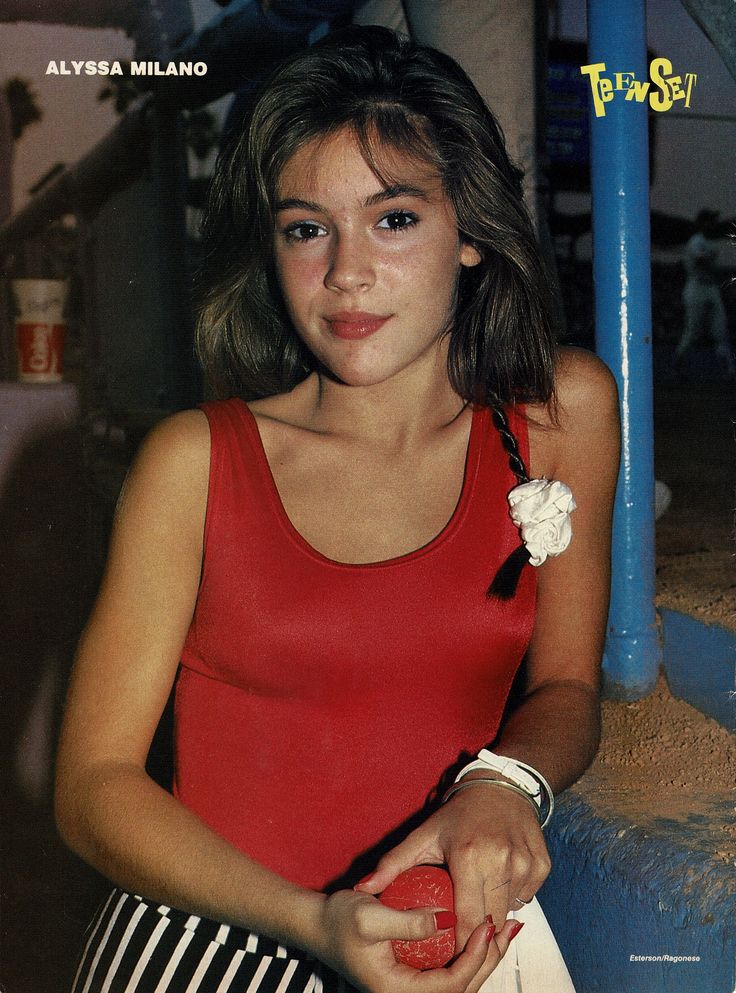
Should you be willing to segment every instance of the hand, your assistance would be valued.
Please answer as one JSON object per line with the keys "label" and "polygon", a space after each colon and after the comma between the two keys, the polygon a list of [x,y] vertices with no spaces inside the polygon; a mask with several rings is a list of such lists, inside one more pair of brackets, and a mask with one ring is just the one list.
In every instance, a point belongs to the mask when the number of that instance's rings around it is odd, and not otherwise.
{"label": "hand", "polygon": [[367,993],[465,993],[488,960],[493,968],[508,945],[508,934],[503,933],[494,941],[494,931],[485,921],[473,929],[463,951],[449,967],[421,972],[396,961],[391,944],[392,939],[415,940],[432,936],[437,930],[434,918],[435,908],[398,911],[383,906],[375,897],[354,891],[340,891],[324,899],[321,915],[322,945],[314,949],[317,956],[343,976],[358,989]]}
{"label": "hand", "polygon": [[358,889],[366,893],[379,893],[402,871],[419,864],[447,864],[454,885],[457,945],[460,949],[487,915],[497,924],[498,932],[478,973],[468,988],[468,993],[475,993],[495,967],[506,950],[511,923],[505,923],[509,912],[520,907],[515,898],[530,901],[549,873],[551,865],[539,824],[534,812],[525,800],[498,788],[480,783],[457,793],[400,844],[381,859],[374,873],[359,884]]}

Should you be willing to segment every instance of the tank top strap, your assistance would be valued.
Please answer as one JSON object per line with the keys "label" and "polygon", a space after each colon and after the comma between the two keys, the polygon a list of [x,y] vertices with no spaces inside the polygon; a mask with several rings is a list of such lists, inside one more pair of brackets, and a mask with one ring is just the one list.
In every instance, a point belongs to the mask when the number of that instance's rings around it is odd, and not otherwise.
{"label": "tank top strap", "polygon": [[204,533],[205,551],[203,575],[207,574],[213,536],[216,531],[215,545],[240,531],[245,523],[250,534],[258,534],[271,528],[276,502],[271,477],[255,419],[244,401],[238,398],[201,403],[200,408],[207,416],[210,432],[210,459],[208,500]]}
{"label": "tank top strap", "polygon": [[238,483],[242,482],[239,470],[246,470],[248,481],[260,483],[269,502],[273,502],[270,470],[267,462],[260,435],[254,416],[244,401],[237,397],[221,401],[204,402],[200,407],[206,415],[210,426],[211,446],[211,475],[226,471],[238,475]]}

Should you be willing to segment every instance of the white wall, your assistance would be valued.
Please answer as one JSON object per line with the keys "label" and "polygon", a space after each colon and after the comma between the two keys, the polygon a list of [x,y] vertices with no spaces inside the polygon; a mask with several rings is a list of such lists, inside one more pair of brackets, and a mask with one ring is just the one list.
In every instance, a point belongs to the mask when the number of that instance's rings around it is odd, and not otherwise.
{"label": "white wall", "polygon": [[22,208],[28,198],[28,189],[57,162],[74,163],[112,128],[117,118],[110,102],[100,103],[96,98],[107,79],[97,75],[65,76],[45,75],[49,61],[128,59],[133,55],[133,42],[121,31],[89,29],[25,22],[17,24],[0,23],[0,84],[15,76],[29,80],[44,116],[42,120],[29,126],[15,145],[12,190],[13,212]]}

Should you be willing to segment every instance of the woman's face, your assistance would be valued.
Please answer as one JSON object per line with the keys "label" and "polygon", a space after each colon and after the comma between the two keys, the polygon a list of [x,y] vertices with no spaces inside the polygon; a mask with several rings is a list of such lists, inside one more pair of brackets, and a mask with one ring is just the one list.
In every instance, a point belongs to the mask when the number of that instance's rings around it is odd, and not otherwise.
{"label": "woman's face", "polygon": [[408,369],[434,368],[447,347],[443,337],[451,322],[460,267],[477,264],[480,258],[475,248],[460,241],[455,218],[437,172],[390,149],[383,157],[392,175],[401,179],[387,188],[370,169],[353,134],[346,129],[325,140],[311,142],[294,154],[282,171],[277,189],[275,217],[275,261],[280,285],[294,327],[308,348],[335,377],[346,384],[367,386],[381,383]]}

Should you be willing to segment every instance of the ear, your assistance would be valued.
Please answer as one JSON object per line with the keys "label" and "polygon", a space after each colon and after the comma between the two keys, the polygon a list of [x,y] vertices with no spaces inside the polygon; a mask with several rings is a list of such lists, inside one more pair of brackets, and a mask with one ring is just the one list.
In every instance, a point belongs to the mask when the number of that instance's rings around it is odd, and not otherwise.
{"label": "ear", "polygon": [[477,265],[481,262],[482,257],[478,249],[472,244],[468,242],[461,242],[460,259],[460,265],[467,267],[472,267]]}

